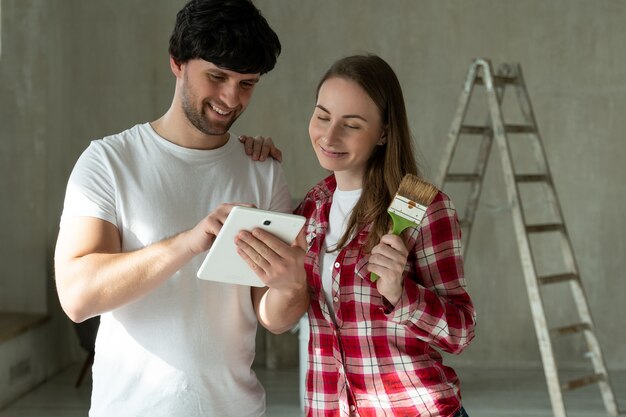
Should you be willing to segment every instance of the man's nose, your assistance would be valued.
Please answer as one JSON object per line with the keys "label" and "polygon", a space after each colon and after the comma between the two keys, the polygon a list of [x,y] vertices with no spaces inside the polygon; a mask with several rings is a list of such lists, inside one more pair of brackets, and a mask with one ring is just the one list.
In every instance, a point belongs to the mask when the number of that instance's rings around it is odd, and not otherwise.
{"label": "man's nose", "polygon": [[235,108],[239,105],[240,101],[239,96],[239,84],[227,84],[222,86],[220,93],[220,100],[227,106],[231,109]]}

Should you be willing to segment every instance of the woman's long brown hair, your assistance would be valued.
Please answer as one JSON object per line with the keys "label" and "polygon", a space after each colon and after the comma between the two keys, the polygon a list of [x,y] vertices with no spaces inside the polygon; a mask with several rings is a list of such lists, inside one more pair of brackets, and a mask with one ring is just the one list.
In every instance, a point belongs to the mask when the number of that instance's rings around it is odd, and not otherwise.
{"label": "woman's long brown hair", "polygon": [[387,210],[398,189],[400,183],[405,174],[412,174],[421,177],[414,155],[403,95],[399,82],[392,68],[382,59],[375,55],[354,55],[337,60],[322,77],[317,89],[318,94],[323,83],[330,78],[340,77],[357,83],[369,96],[379,109],[383,126],[386,132],[386,143],[375,148],[367,164],[363,180],[361,197],[352,211],[346,231],[333,250],[338,250],[344,247],[351,237],[354,236],[368,224],[372,223],[372,228],[365,246],[366,253],[370,251],[390,229],[390,220]]}

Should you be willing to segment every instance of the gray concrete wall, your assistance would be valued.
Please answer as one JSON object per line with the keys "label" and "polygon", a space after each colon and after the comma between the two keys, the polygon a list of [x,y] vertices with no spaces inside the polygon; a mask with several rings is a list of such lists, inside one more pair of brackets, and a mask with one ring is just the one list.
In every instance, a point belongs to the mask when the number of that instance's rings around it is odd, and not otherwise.
{"label": "gray concrete wall", "polygon": [[[621,213],[626,200],[626,138],[626,48],[626,4],[620,1],[541,0],[397,1],[358,0],[330,1],[256,0],[283,42],[283,53],[275,70],[262,79],[250,108],[237,125],[237,133],[272,135],[283,150],[292,194],[299,196],[324,175],[310,149],[307,126],[314,102],[314,89],[322,73],[337,57],[364,51],[381,54],[396,70],[402,84],[421,163],[428,178],[434,178],[466,70],[474,57],[488,57],[494,62],[521,61],[565,215],[606,358],[611,368],[626,368],[626,316],[622,308],[626,301],[623,285],[626,223]],[[94,0],[2,0],[2,56],[0,60],[0,209],[4,236],[0,240],[0,310],[60,313],[53,289],[52,256],[65,184],[75,160],[91,140],[158,117],[169,107],[174,82],[168,66],[167,42],[175,14],[184,1]],[[479,324],[475,343],[454,362],[487,366],[538,364],[539,356],[497,157],[492,157],[466,264],[467,281],[478,310]],[[561,357],[570,365],[583,353],[568,342],[556,346]],[[556,317],[561,321],[570,316],[563,296],[555,294]]]}
{"label": "gray concrete wall", "polygon": [[[467,68],[474,57],[489,57],[494,63],[521,62],[573,245],[609,366],[626,368],[624,337],[626,292],[623,288],[626,222],[621,214],[626,198],[626,170],[622,161],[626,160],[626,48],[626,4],[618,1],[447,1],[317,1],[313,2],[264,0],[257,2],[282,39],[284,50],[277,68],[259,85],[254,104],[241,125],[253,133],[272,134],[283,148],[292,192],[299,196],[323,175],[308,145],[307,126],[314,102],[314,88],[323,72],[333,60],[347,54],[366,51],[382,55],[396,70],[402,84],[416,144],[426,176],[434,180]],[[472,347],[453,361],[465,364],[526,366],[540,361],[529,307],[498,159],[492,156],[466,262],[467,281],[478,311],[477,337]],[[546,300],[555,323],[566,322],[573,314],[568,298],[550,291]],[[572,337],[556,345],[560,359],[571,365],[579,361],[583,352],[569,345],[583,343]],[[542,260],[560,262],[558,252],[540,253]]]}
{"label": "gray concrete wall", "polygon": [[71,326],[60,310],[51,277],[51,260],[54,247],[52,234],[56,234],[61,185],[67,178],[66,168],[73,163],[67,160],[67,138],[72,129],[63,109],[70,108],[69,77],[63,65],[69,62],[65,58],[66,35],[63,31],[70,26],[66,19],[69,4],[38,1],[17,2],[3,0],[1,4],[0,40],[2,44],[0,59],[0,215],[3,235],[0,242],[0,315],[4,312],[47,314],[53,316],[43,324],[25,333],[20,333],[8,340],[4,336],[0,348],[0,408],[55,373],[66,364],[79,358],[80,352]]}

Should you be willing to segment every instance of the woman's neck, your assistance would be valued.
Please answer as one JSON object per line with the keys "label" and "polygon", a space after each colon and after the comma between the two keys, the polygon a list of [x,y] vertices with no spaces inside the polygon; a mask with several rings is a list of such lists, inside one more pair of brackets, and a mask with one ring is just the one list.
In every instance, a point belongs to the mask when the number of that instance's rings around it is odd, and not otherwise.
{"label": "woman's neck", "polygon": [[363,175],[356,175],[342,171],[341,172],[335,171],[334,174],[337,185],[337,189],[344,191],[350,191],[357,190],[362,188],[363,180]]}

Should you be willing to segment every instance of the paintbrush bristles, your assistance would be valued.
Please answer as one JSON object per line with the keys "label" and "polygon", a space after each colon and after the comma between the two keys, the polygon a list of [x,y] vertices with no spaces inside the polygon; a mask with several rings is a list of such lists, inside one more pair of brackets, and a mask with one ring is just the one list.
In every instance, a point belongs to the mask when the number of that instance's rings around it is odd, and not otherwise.
{"label": "paintbrush bristles", "polygon": [[403,178],[398,189],[397,194],[411,200],[423,206],[429,206],[438,193],[440,191],[433,185],[424,181],[412,174],[406,174]]}

